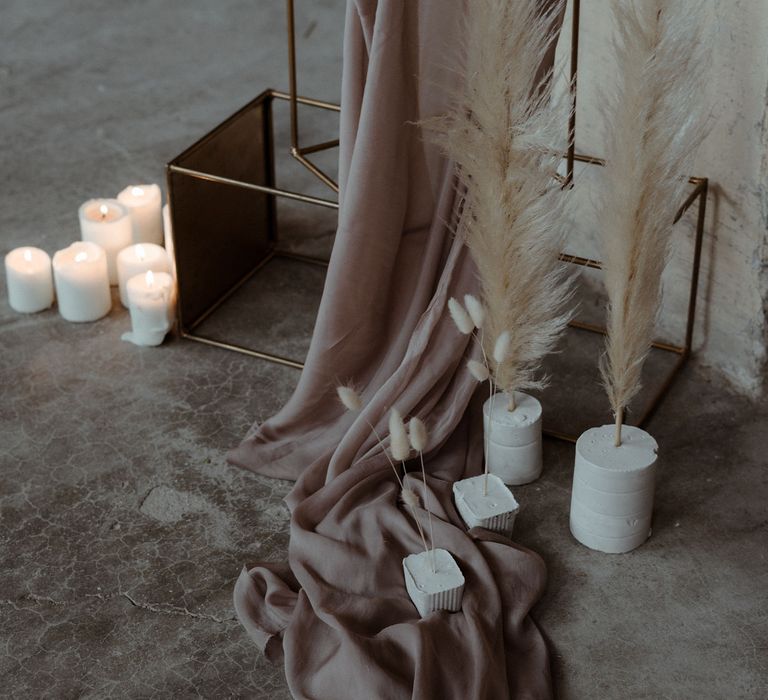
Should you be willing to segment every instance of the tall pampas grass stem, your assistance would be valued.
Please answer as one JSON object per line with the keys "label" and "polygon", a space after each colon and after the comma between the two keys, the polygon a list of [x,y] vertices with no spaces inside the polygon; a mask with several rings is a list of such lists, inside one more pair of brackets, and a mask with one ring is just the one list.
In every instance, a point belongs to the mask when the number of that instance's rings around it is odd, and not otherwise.
{"label": "tall pampas grass stem", "polygon": [[[567,116],[552,100],[550,75],[541,69],[548,63],[563,6],[561,1],[547,4],[538,0],[473,0],[467,4],[464,81],[447,115],[425,122],[425,126],[455,164],[463,198],[463,211],[458,233],[462,236],[478,269],[483,305],[483,343],[496,384],[514,398],[514,391],[541,387],[544,381],[537,375],[542,357],[551,350],[570,317],[564,309],[570,296],[570,281],[558,259],[564,232],[564,208],[567,194],[556,180]],[[498,338],[504,334],[507,339],[504,355],[492,352]],[[460,329],[467,326],[454,304],[449,308]],[[476,309],[471,301],[464,313],[471,317]]]}
{"label": "tall pampas grass stem", "polygon": [[602,237],[606,289],[609,298],[607,343],[600,370],[615,418],[615,445],[621,445],[621,431],[625,410],[640,388],[642,367],[651,346],[661,296],[662,274],[669,255],[673,219],[687,187],[687,176],[705,128],[700,105],[706,62],[701,1],[675,2],[664,0],[629,0],[611,3],[617,28],[614,43],[619,78],[616,89],[602,94],[603,115],[609,131],[596,220]]}

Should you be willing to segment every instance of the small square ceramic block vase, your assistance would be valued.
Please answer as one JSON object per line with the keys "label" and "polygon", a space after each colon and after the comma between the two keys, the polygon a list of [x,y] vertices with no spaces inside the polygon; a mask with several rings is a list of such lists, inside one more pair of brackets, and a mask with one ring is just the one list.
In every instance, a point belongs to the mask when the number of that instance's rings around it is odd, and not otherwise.
{"label": "small square ceramic block vase", "polygon": [[[458,511],[468,528],[480,527],[509,536],[513,530],[516,516],[519,511],[519,505],[511,492],[499,477],[493,474],[488,474],[464,479],[454,483],[453,488],[454,500]],[[484,487],[487,478],[487,488]]]}
{"label": "small square ceramic block vase", "polygon": [[509,395],[505,392],[501,392],[486,400],[483,409],[486,458],[490,472],[498,476],[506,485],[523,485],[536,480],[542,472],[542,431],[541,427],[542,409],[540,402],[535,398],[522,392],[515,392],[515,410],[509,411]]}
{"label": "small square ceramic block vase", "polygon": [[653,506],[658,443],[647,432],[632,426],[622,427],[622,445],[614,446],[614,425],[607,425],[585,431],[577,441],[570,516],[570,529],[576,539],[589,548],[608,553],[625,553],[643,544],[650,535]]}
{"label": "small square ceramic block vase", "polygon": [[[435,549],[430,552],[424,552],[410,555],[403,559],[403,568],[407,592],[422,618],[436,610],[457,611],[461,608],[465,579],[455,560],[449,552],[443,549]],[[434,557],[434,572],[432,568],[432,557]]]}

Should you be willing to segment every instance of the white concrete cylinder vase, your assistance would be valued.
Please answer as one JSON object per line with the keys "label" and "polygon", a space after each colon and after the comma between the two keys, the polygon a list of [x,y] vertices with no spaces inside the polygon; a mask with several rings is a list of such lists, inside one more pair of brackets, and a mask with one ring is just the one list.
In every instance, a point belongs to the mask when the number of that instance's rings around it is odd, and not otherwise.
{"label": "white concrete cylinder vase", "polygon": [[515,410],[509,411],[509,395],[505,392],[499,392],[485,402],[483,409],[486,459],[490,473],[497,475],[506,485],[520,485],[532,482],[540,476],[542,469],[542,431],[541,427],[542,411],[540,402],[534,397],[522,392],[515,392]]}
{"label": "white concrete cylinder vase", "polygon": [[650,536],[658,445],[653,437],[641,429],[631,426],[622,426],[622,445],[615,447],[615,425],[607,425],[585,431],[577,440],[570,517],[570,529],[576,539],[589,548],[608,553],[625,553],[637,548]]}
{"label": "white concrete cylinder vase", "polygon": [[436,610],[457,611],[461,608],[465,580],[458,565],[450,553],[444,549],[437,548],[430,551],[409,555],[403,559],[403,566],[406,590],[422,618]]}
{"label": "white concrete cylinder vase", "polygon": [[512,493],[499,477],[494,474],[487,474],[463,479],[453,483],[453,490],[454,500],[458,511],[468,528],[480,527],[509,536],[512,533],[519,506]]}

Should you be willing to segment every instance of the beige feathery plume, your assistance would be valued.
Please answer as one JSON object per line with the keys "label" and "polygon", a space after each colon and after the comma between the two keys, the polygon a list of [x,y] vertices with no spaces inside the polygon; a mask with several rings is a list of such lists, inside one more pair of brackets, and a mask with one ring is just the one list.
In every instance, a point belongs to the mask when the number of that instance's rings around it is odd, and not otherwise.
{"label": "beige feathery plume", "polygon": [[463,196],[463,212],[459,229],[477,266],[485,311],[484,340],[490,356],[493,340],[506,330],[511,336],[503,361],[492,367],[497,384],[508,392],[542,385],[536,374],[543,356],[550,351],[570,316],[563,310],[570,295],[570,281],[558,259],[564,232],[564,205],[567,195],[556,178],[567,121],[567,111],[560,110],[551,100],[551,75],[543,71],[556,38],[562,2],[549,3],[545,10],[541,0],[474,0],[468,3],[464,73],[466,82],[447,115],[424,123],[456,166]]}
{"label": "beige feathery plume", "polygon": [[474,328],[474,324],[469,314],[459,301],[452,297],[448,301],[449,312],[456,326],[461,333],[467,335],[473,332]]}
{"label": "beige feathery plume", "polygon": [[600,369],[616,420],[616,445],[621,444],[621,426],[625,408],[640,389],[641,369],[651,346],[655,322],[660,305],[662,273],[668,258],[674,216],[684,198],[691,162],[705,130],[700,102],[705,68],[705,43],[701,38],[702,12],[701,2],[674,2],[662,0],[630,0],[612,4],[617,30],[614,46],[619,77],[616,88],[602,97],[604,118],[609,130],[597,216],[602,241],[606,288],[609,300],[607,347]]}
{"label": "beige feathery plume", "polygon": [[404,423],[401,414],[397,409],[393,408],[390,412],[389,422],[390,440],[390,450],[394,459],[403,462],[408,459],[410,452],[410,446],[408,437]]}
{"label": "beige feathery plume", "polygon": [[474,295],[466,294],[464,297],[465,306],[475,328],[482,329],[485,318],[485,311],[483,305]]}
{"label": "beige feathery plume", "polygon": [[336,390],[341,403],[351,412],[356,412],[360,410],[362,406],[362,402],[361,398],[354,388],[347,386],[338,386]]}
{"label": "beige feathery plume", "polygon": [[488,380],[490,376],[489,368],[484,364],[476,360],[469,360],[467,363],[467,367],[475,379],[479,382],[483,382]]}

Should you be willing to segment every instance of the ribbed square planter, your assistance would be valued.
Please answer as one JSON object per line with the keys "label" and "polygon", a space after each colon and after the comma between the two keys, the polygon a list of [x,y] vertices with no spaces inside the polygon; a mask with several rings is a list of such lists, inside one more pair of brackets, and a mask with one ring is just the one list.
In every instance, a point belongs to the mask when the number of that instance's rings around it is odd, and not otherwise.
{"label": "ribbed square planter", "polygon": [[510,536],[513,530],[516,516],[519,511],[519,505],[511,492],[501,479],[494,474],[489,474],[463,479],[453,484],[454,500],[458,511],[468,528],[481,527]]}
{"label": "ribbed square planter", "polygon": [[[431,551],[412,554],[403,559],[403,566],[406,588],[421,617],[438,610],[457,611],[461,608],[465,579],[457,563],[448,551],[439,548]],[[431,560],[434,556],[434,570],[433,572]]]}

